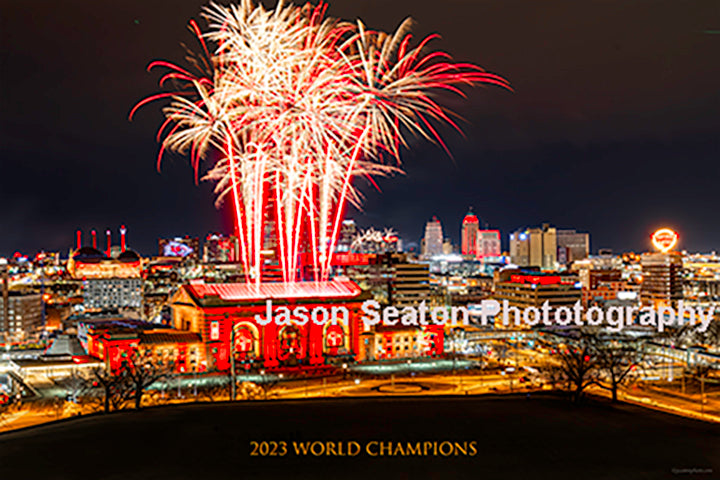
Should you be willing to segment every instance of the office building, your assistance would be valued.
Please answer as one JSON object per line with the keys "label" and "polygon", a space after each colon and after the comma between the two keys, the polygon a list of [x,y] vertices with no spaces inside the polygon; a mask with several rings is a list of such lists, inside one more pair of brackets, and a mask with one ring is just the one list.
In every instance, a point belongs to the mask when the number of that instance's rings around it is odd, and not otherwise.
{"label": "office building", "polygon": [[[9,334],[16,339],[29,337],[37,333],[42,326],[42,298],[41,294],[17,292],[18,291],[9,291],[6,296],[0,296],[0,331]],[[8,307],[5,309],[5,299],[7,299]]]}
{"label": "office building", "polygon": [[207,236],[203,246],[203,262],[208,263],[231,263],[239,261],[239,243],[237,237],[234,236],[226,237],[221,234],[211,234]]}
{"label": "office building", "polygon": [[470,210],[463,219],[461,229],[461,254],[464,256],[468,256],[474,258],[478,257],[478,243],[479,221],[478,217]]}
{"label": "office building", "polygon": [[97,278],[83,281],[83,303],[86,309],[93,310],[116,310],[122,308],[141,308],[143,300],[143,280],[140,278]]}
{"label": "office building", "polygon": [[477,243],[478,243],[477,250],[477,257],[482,260],[500,257],[501,255],[501,247],[500,232],[497,230],[481,230],[478,232]]}
{"label": "office building", "polygon": [[557,270],[557,229],[548,224],[544,224],[540,227],[521,229],[510,234],[510,251],[511,263],[521,267],[537,267],[546,270]]}
{"label": "office building", "polygon": [[509,306],[522,309],[528,307],[540,308],[547,301],[550,307],[555,308],[563,306],[571,307],[582,298],[582,292],[577,278],[569,275],[548,274],[543,272],[518,269],[506,269],[495,273],[493,298],[500,302],[507,300]]}
{"label": "office building", "polygon": [[682,255],[676,251],[667,253],[644,253],[641,258],[642,273],[641,300],[643,305],[656,307],[663,306],[675,306],[683,297],[683,283],[682,274],[683,268]]}
{"label": "office building", "polygon": [[336,246],[336,252],[350,252],[354,241],[358,233],[358,229],[353,219],[345,219],[342,223]]}
{"label": "office building", "polygon": [[429,265],[417,263],[398,262],[393,264],[390,269],[390,279],[389,304],[396,306],[409,306],[416,305],[423,301],[429,299],[430,290]]}
{"label": "office building", "polygon": [[436,255],[443,255],[444,240],[441,223],[437,217],[433,217],[431,221],[427,222],[425,229],[424,242],[424,247],[422,255],[426,259]]}
{"label": "office building", "polygon": [[575,230],[557,230],[558,263],[565,265],[588,258],[590,249],[590,239],[588,233],[580,233]]}

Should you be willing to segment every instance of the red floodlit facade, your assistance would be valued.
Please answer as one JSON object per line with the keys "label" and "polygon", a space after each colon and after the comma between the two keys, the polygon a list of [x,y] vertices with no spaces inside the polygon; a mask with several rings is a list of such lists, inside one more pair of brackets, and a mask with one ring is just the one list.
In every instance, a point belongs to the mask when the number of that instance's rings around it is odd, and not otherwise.
{"label": "red floodlit facade", "polygon": [[547,285],[554,285],[562,283],[560,275],[533,275],[519,274],[511,275],[510,281],[513,283],[524,284]]}
{"label": "red floodlit facade", "polygon": [[442,325],[428,325],[423,327],[401,326],[383,326],[376,328],[374,332],[363,334],[363,343],[361,347],[361,360],[387,360],[410,359],[424,357],[439,357],[443,355],[444,329]]}
{"label": "red floodlit facade", "polygon": [[479,221],[478,217],[471,212],[469,212],[464,218],[462,224],[462,230],[461,235],[462,239],[461,244],[461,251],[462,255],[466,255],[474,257],[478,257],[478,243]]}
{"label": "red floodlit facade", "polygon": [[[313,367],[343,359],[357,359],[363,327],[362,321],[361,304],[368,298],[354,282],[347,280],[334,280],[329,282],[206,284],[191,284],[182,286],[170,302],[175,328],[196,333],[202,338],[209,369],[226,370],[230,368],[232,350],[237,361],[244,362],[252,361],[269,369],[304,366]],[[331,322],[333,311],[340,322]],[[272,321],[267,321],[269,308]],[[234,348],[230,347],[234,337]],[[303,321],[302,313],[308,321]]]}
{"label": "red floodlit facade", "polygon": [[206,364],[202,342],[198,335],[169,328],[160,328],[139,322],[135,325],[131,325],[124,321],[122,326],[113,321],[85,322],[79,327],[86,333],[86,347],[88,355],[104,361],[109,369],[115,373],[123,367],[123,362],[137,352],[143,355],[149,355],[152,359],[172,363],[175,371],[182,373],[197,371],[202,372],[206,370]]}

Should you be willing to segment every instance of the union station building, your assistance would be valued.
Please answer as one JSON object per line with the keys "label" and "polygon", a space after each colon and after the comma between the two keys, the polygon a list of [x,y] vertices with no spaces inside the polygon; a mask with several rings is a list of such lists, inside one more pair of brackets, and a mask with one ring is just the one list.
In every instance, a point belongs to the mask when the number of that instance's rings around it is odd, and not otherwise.
{"label": "union station building", "polygon": [[[172,312],[172,324],[174,328],[198,334],[205,346],[206,368],[210,370],[226,370],[230,368],[231,351],[235,353],[235,361],[255,363],[272,370],[278,368],[312,366],[358,359],[363,326],[361,304],[371,296],[363,291],[353,282],[346,279],[336,279],[328,282],[272,283],[250,284],[246,283],[200,284],[183,285],[169,302]],[[337,320],[332,322],[334,312]],[[268,313],[273,317],[269,322]]]}

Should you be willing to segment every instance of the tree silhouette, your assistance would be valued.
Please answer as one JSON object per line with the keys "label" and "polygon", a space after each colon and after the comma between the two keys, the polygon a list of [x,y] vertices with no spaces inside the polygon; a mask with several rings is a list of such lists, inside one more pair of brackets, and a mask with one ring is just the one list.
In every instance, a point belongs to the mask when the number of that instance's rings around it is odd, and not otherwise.
{"label": "tree silhouette", "polygon": [[145,392],[149,386],[171,374],[174,366],[174,362],[170,360],[165,360],[154,358],[150,351],[133,350],[125,355],[121,365],[120,373],[124,380],[127,391],[128,398],[133,400],[136,409],[142,408],[142,399]]}

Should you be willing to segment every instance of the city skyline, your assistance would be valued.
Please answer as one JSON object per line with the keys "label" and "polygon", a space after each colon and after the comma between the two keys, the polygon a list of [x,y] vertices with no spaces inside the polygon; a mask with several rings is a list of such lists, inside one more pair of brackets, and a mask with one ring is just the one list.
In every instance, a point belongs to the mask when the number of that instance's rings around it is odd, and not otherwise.
{"label": "city skyline", "polygon": [[[681,233],[680,248],[692,251],[719,250],[720,228],[713,225],[713,169],[717,160],[720,95],[715,87],[720,75],[711,62],[720,48],[718,37],[707,33],[718,20],[711,2],[698,2],[692,10],[670,2],[657,2],[650,17],[639,7],[612,1],[586,8],[559,1],[535,10],[529,2],[521,17],[508,5],[459,5],[439,10],[432,3],[398,2],[387,8],[374,1],[356,5],[339,0],[330,5],[329,15],[362,20],[371,28],[394,29],[408,14],[416,20],[416,34],[443,33],[436,47],[509,78],[516,92],[511,94],[494,88],[470,90],[466,102],[450,104],[466,121],[460,124],[467,138],[448,130],[444,131],[452,159],[438,147],[417,141],[401,154],[406,175],[378,181],[381,193],[369,185],[359,185],[366,198],[363,211],[349,213],[362,226],[393,226],[403,238],[419,242],[425,222],[435,214],[446,226],[446,235],[458,244],[460,220],[471,204],[482,221],[501,231],[505,246],[508,233],[521,226],[549,222],[561,228],[577,228],[592,234],[593,248],[641,251],[650,249],[649,236],[656,228],[668,225]],[[135,248],[144,253],[152,252],[158,237],[231,230],[227,212],[213,209],[211,184],[196,185],[188,160],[175,156],[163,165],[162,175],[154,171],[158,148],[153,134],[161,116],[159,110],[143,112],[132,124],[126,119],[131,106],[154,88],[155,77],[143,71],[150,61],[167,56],[181,59],[180,42],[191,43],[192,37],[184,31],[187,18],[196,17],[204,1],[175,6],[127,2],[120,6],[100,7],[90,3],[63,7],[48,1],[43,17],[30,17],[36,7],[9,2],[3,26],[8,46],[1,60],[4,71],[24,74],[4,76],[0,136],[5,174],[0,196],[7,207],[0,216],[0,254],[64,249],[74,244],[74,231],[126,224]],[[42,48],[54,39],[62,39],[51,56]]]}
{"label": "city skyline", "polygon": [[[716,1],[452,0],[361,0],[129,0],[114,3],[3,0],[0,102],[0,418],[0,478],[96,477],[215,478],[238,476],[332,478],[477,477],[479,472],[510,478],[666,477],[720,472],[716,427],[720,422],[720,227],[713,222],[720,129],[720,14]],[[126,456],[129,445],[152,455]]]}

